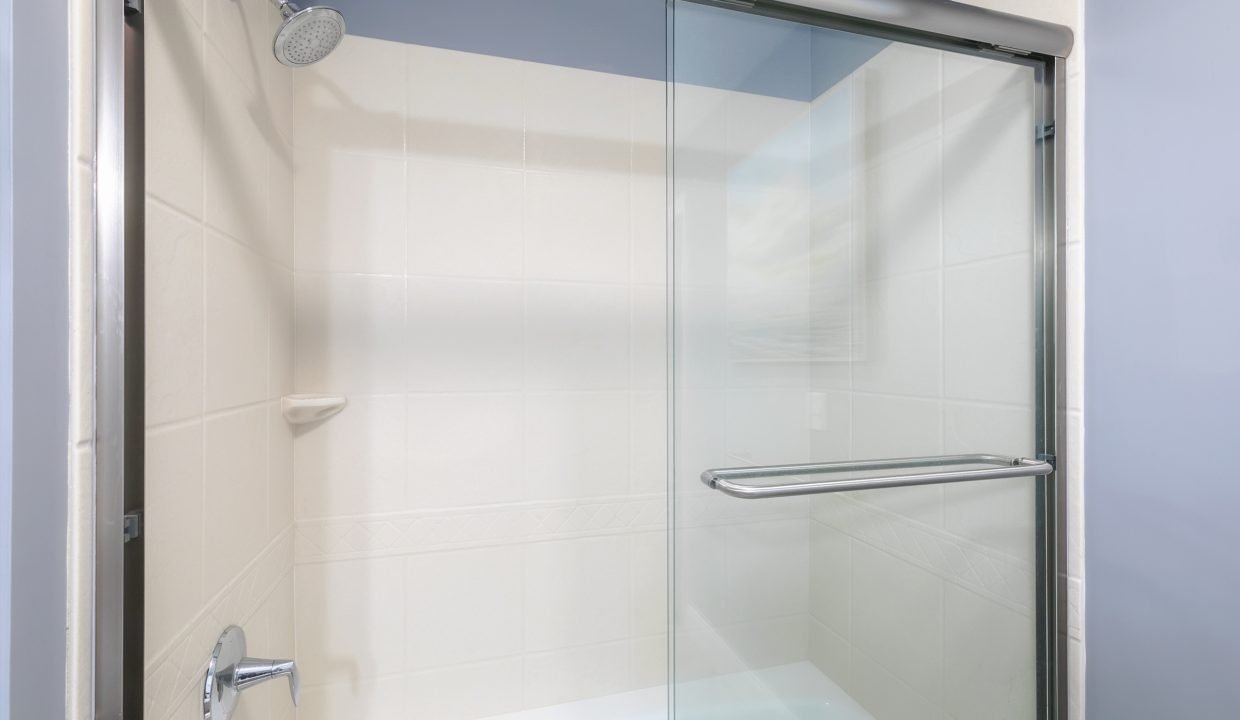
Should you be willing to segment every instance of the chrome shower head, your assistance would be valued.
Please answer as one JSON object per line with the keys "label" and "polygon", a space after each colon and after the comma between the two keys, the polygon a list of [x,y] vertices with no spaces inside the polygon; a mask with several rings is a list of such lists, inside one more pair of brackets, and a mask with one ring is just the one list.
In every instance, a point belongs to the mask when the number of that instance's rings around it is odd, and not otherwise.
{"label": "chrome shower head", "polygon": [[313,64],[323,59],[337,47],[345,33],[345,22],[341,13],[332,8],[324,6],[313,6],[302,9],[288,0],[271,0],[279,7],[284,19],[274,38],[273,52],[277,60],[286,66],[299,67]]}

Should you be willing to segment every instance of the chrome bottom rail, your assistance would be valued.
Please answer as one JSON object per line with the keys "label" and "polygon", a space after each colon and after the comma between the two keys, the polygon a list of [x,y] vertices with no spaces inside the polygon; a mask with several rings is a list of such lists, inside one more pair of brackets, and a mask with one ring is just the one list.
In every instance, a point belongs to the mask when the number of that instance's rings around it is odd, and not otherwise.
{"label": "chrome bottom rail", "polygon": [[[1044,476],[1053,473],[1055,468],[1051,460],[1019,458],[985,454],[961,455],[792,465],[743,467],[707,470],[701,474],[702,483],[731,496],[744,499],[756,499],[965,482],[1011,478]],[[750,484],[738,481],[781,477],[867,473],[888,470],[913,470],[924,467],[927,472],[906,472],[868,477],[852,477],[778,484]],[[963,465],[983,465],[987,467],[950,470],[935,469]]]}

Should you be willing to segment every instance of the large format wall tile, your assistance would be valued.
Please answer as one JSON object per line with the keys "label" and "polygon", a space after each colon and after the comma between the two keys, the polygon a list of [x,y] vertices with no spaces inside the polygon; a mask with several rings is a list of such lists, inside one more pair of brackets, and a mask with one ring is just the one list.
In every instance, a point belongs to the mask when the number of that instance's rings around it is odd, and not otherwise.
{"label": "large format wall tile", "polygon": [[208,545],[205,549],[204,582],[207,593],[213,595],[239,573],[252,558],[256,549],[265,547],[268,535],[267,488],[267,419],[265,406],[257,406],[206,420],[203,450],[205,458],[203,514],[212,521],[205,524]]}
{"label": "large format wall tile", "polygon": [[[657,82],[350,36],[337,54],[295,75],[294,391],[349,395],[346,410],[320,424],[298,429],[293,440],[295,503],[298,539],[298,651],[307,658],[305,717],[357,703],[373,716],[479,717],[661,682],[647,662],[666,668],[666,292],[665,85]],[[347,633],[330,628],[339,612],[375,616]],[[399,589],[378,575],[395,571]],[[408,688],[394,693],[392,677]]]}
{"label": "large format wall tile", "polygon": [[204,40],[200,16],[195,20],[181,3],[160,3],[147,9],[146,19],[145,94],[159,114],[159,120],[146,125],[146,163],[145,182],[148,193],[198,219],[203,218],[204,106],[204,66],[202,58]]}
{"label": "large format wall tile", "polygon": [[525,226],[526,276],[536,279],[587,282],[591,281],[625,283],[630,278],[629,263],[629,187],[627,174],[580,174],[531,172],[526,175]]}
{"label": "large format wall tile", "polygon": [[[1033,403],[1034,355],[1034,334],[1031,330],[1034,311],[1032,253],[947,269],[944,274],[945,293],[944,302],[945,393],[953,398],[1012,404],[1027,408]],[[1027,332],[1012,332],[1013,327],[1028,328]]]}
{"label": "large format wall tile", "polygon": [[345,682],[356,684],[358,680],[404,670],[408,651],[405,639],[405,594],[403,564],[397,557],[297,566],[295,573],[295,595],[297,641],[303,685],[314,686]]}
{"label": "large format wall tile", "polygon": [[522,284],[515,282],[483,281],[429,278],[415,278],[408,281],[408,389],[414,392],[477,391],[519,390],[522,386],[522,352],[525,341],[523,325],[524,313]]}
{"label": "large format wall tile", "polygon": [[364,718],[368,720],[404,720],[409,717],[405,709],[406,688],[404,678],[395,675],[376,679],[361,679],[357,681],[303,688],[302,702],[298,709],[298,720],[333,720],[342,716]]}
{"label": "large format wall tile", "polygon": [[408,471],[406,508],[417,509],[460,507],[514,503],[526,499],[525,436],[526,431],[523,396],[518,393],[456,394],[415,394],[408,396],[408,433],[407,437]]}
{"label": "large format wall tile", "polygon": [[203,431],[201,423],[194,423],[148,433],[146,439],[146,494],[147,532],[162,541],[147,548],[144,560],[145,572],[149,583],[146,600],[144,643],[156,652],[162,651],[183,629],[205,604],[206,598],[203,589],[204,540]]}
{"label": "large format wall tile", "polygon": [[[243,624],[255,654],[292,656],[292,555],[293,485],[291,432],[280,415],[278,398],[292,388],[293,363],[291,107],[292,75],[271,58],[269,40],[279,18],[275,9],[264,4],[211,0],[205,2],[165,2],[147,8],[147,106],[147,150],[146,367],[147,619],[145,715],[153,720],[201,715],[201,675],[212,646],[227,624]],[[292,718],[288,695],[275,685],[254,694],[238,718]]]}
{"label": "large format wall tile", "polygon": [[[523,707],[524,690],[523,686],[524,664],[521,658],[511,658],[503,660],[488,661],[412,673],[406,677],[406,714],[399,717],[452,718],[483,718],[519,710]],[[478,692],[479,687],[485,687],[485,692]]]}
{"label": "large format wall tile", "polygon": [[148,272],[146,285],[145,340],[146,375],[145,379],[146,423],[151,425],[198,416],[203,410],[204,238],[202,224],[154,200],[148,200],[146,211],[146,265],[155,272]]}
{"label": "large format wall tile", "polygon": [[329,60],[298,70],[293,77],[296,121],[295,142],[297,147],[326,153],[336,151],[360,153],[399,154],[404,152],[405,71],[405,47],[400,44],[347,35]]}
{"label": "large format wall tile", "polygon": [[630,291],[626,286],[616,285],[529,283],[526,288],[526,321],[525,360],[526,384],[530,390],[620,390],[629,388],[629,355]]}
{"label": "large format wall tile", "polygon": [[629,644],[621,642],[557,650],[527,656],[524,666],[524,688],[525,702],[528,707],[539,707],[623,692],[629,686]]}
{"label": "large format wall tile", "polygon": [[405,281],[404,277],[311,274],[297,273],[295,280],[295,387],[300,393],[398,393],[404,391],[406,374],[405,307]]}
{"label": "large format wall tile", "polygon": [[206,411],[214,411],[256,402],[268,398],[269,361],[268,357],[272,291],[268,264],[261,256],[231,239],[208,231],[205,256],[205,323],[204,350]]}
{"label": "large format wall tile", "polygon": [[[520,170],[458,162],[438,162],[411,160],[408,165],[408,270],[411,275],[423,275],[507,279],[521,280],[524,266],[523,223],[525,179]],[[474,211],[481,205],[487,207],[485,212]]]}
{"label": "large format wall tile", "polygon": [[525,642],[528,649],[535,651],[570,647],[624,639],[628,635],[630,618],[630,601],[627,590],[629,581],[629,545],[627,539],[620,537],[601,537],[557,542],[538,543],[527,546],[524,598],[525,612]]}
{"label": "large format wall tile", "polygon": [[403,275],[406,269],[405,242],[406,232],[404,208],[406,173],[404,158],[400,155],[360,154],[312,147],[298,149],[296,159],[297,186],[294,200],[296,231],[296,266],[298,270],[337,273],[362,273],[380,275]]}
{"label": "large format wall tile", "polygon": [[937,397],[942,390],[942,348],[941,321],[943,314],[941,298],[941,281],[938,272],[927,272],[875,281],[867,284],[866,318],[866,356],[852,365],[852,383],[855,391],[921,397]]}
{"label": "large format wall tile", "polygon": [[255,110],[261,103],[261,90],[256,86],[240,80],[220,50],[208,42],[206,49],[204,188],[204,219],[210,228],[254,247],[262,242],[266,221],[268,123]]}
{"label": "large format wall tile", "polygon": [[1036,663],[1033,654],[1009,652],[1008,648],[1025,646],[1028,637],[1037,631],[1032,617],[1020,614],[961,588],[947,584],[944,595],[944,706],[953,718],[979,720],[998,717],[1028,717],[1028,708],[1035,706]]}
{"label": "large format wall tile", "polygon": [[857,542],[853,547],[851,629],[854,647],[887,668],[904,682],[922,694],[934,700],[939,697],[943,632],[943,580],[912,565]]}
{"label": "large format wall tile", "polygon": [[406,96],[408,151],[417,158],[456,160],[505,167],[520,168],[524,166],[525,140],[525,90],[530,64],[490,56],[407,45],[408,85]]}
{"label": "large format wall tile", "polygon": [[[527,64],[525,77],[526,167],[540,169],[567,169],[615,175],[623,180],[630,168],[630,86],[639,80],[625,76],[540,64]],[[594,230],[604,229],[604,224]]]}
{"label": "large format wall tile", "polygon": [[403,395],[352,396],[348,406],[331,422],[302,429],[294,443],[294,457],[296,516],[298,520],[397,512],[403,509],[405,501],[406,456],[405,447],[406,409]]}
{"label": "large format wall tile", "polygon": [[523,604],[519,599],[524,591],[525,557],[521,547],[501,547],[422,555],[409,558],[405,565],[405,603],[409,670],[422,670],[521,654],[523,647]]}
{"label": "large format wall tile", "polygon": [[526,397],[525,434],[526,498],[532,500],[553,500],[628,494],[631,443],[625,430],[629,425],[629,396],[625,393],[564,392],[544,394],[531,394]]}

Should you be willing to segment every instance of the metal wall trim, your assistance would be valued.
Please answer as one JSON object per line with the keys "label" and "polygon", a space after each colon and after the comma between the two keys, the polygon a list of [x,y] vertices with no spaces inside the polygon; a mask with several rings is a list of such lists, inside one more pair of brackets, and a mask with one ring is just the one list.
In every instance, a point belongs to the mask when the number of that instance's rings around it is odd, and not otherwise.
{"label": "metal wall trim", "polygon": [[956,39],[1020,54],[1033,54],[1051,57],[1067,57],[1074,44],[1074,31],[1064,26],[983,8],[951,0],[694,0],[698,2],[765,14],[784,14],[798,10],[834,16],[854,24],[859,23],[896,30]]}
{"label": "metal wall trim", "polygon": [[95,720],[129,720],[142,717],[143,543],[125,541],[125,515],[142,500],[143,327],[142,286],[143,243],[142,122],[142,16],[133,17],[125,0],[95,0],[95,128],[94,189],[95,237],[95,464],[93,498],[93,564],[91,635],[93,640],[92,695]]}

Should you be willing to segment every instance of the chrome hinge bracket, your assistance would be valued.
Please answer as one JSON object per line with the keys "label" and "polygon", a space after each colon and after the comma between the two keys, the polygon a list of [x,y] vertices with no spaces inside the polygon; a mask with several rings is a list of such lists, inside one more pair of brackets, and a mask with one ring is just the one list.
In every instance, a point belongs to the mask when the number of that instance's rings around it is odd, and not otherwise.
{"label": "chrome hinge bracket", "polygon": [[144,513],[140,510],[135,512],[125,514],[123,524],[123,535],[125,543],[141,538],[144,531]]}
{"label": "chrome hinge bracket", "polygon": [[1036,133],[1036,139],[1040,141],[1055,137],[1056,131],[1056,126],[1053,122],[1045,125],[1039,126]]}
{"label": "chrome hinge bracket", "polygon": [[1031,56],[1033,54],[1031,51],[1009,46],[995,44],[990,46],[996,51],[1016,56],[1025,57]]}
{"label": "chrome hinge bracket", "polygon": [[1057,469],[1057,455],[1044,453],[1037,455],[1037,460],[1048,463],[1053,467]]}

